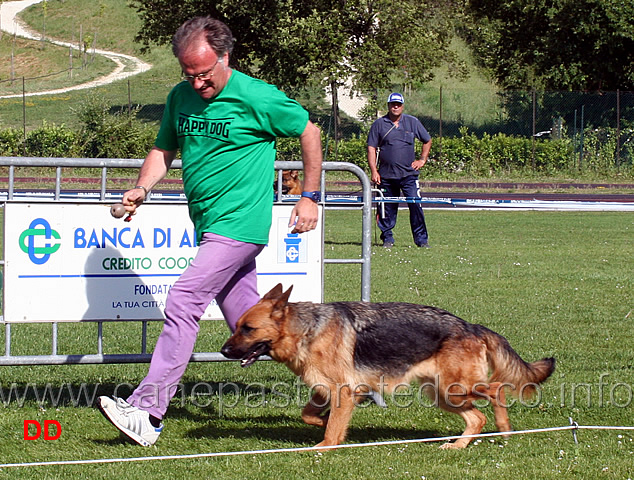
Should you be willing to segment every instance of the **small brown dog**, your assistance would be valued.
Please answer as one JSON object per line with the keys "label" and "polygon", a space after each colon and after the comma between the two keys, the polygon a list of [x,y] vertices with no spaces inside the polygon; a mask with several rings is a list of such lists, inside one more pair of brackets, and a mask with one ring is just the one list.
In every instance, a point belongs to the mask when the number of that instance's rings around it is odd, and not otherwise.
{"label": "small brown dog", "polygon": [[[476,408],[485,401],[492,405],[497,429],[503,433],[511,430],[505,397],[505,388],[524,399],[554,372],[555,358],[547,358],[528,364],[514,351],[504,337],[483,326],[469,323],[443,310],[434,307],[403,303],[340,302],[325,304],[306,302],[288,303],[292,287],[284,293],[279,283],[240,318],[235,332],[221,349],[222,355],[232,359],[241,359],[243,368],[253,364],[259,356],[268,354],[275,360],[285,364],[313,390],[313,396],[302,412],[302,418],[307,424],[325,427],[324,440],[316,446],[338,445],[344,441],[353,410],[372,390],[383,393],[408,387],[416,379],[421,385],[421,390],[431,397],[436,406],[461,416],[467,425],[462,435],[478,435],[486,423],[486,416]],[[464,448],[473,438],[463,437],[452,443],[443,444],[442,448]]]}
{"label": "small brown dog", "polygon": [[[281,174],[282,176],[282,193],[286,195],[301,195],[303,188],[303,183],[300,178],[298,170],[283,170]],[[277,188],[277,181],[275,184],[275,188]]]}

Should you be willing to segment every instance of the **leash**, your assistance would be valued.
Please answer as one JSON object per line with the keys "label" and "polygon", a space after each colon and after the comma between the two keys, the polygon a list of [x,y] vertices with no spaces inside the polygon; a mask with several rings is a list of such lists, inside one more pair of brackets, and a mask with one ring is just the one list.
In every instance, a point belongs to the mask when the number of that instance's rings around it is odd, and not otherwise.
{"label": "leash", "polygon": [[[381,146],[383,145],[384,141],[387,136],[396,126],[394,123],[391,128],[382,136],[380,140],[376,150],[376,156],[375,160],[376,166],[378,172],[379,165]],[[375,216],[374,233],[375,243],[378,243],[377,236],[377,232],[379,213],[379,205],[377,204],[375,211]],[[377,184],[373,182],[375,190],[379,188]]]}

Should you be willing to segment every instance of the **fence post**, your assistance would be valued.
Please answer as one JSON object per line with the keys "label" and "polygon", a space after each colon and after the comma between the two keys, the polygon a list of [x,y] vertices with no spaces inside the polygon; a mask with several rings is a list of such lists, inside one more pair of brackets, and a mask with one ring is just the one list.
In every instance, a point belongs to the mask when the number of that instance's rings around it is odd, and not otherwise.
{"label": "fence post", "polygon": [[[26,93],[25,82],[25,78],[23,75],[22,80],[22,92],[23,126],[23,131],[24,147],[22,148],[26,148]],[[25,150],[24,153],[26,154]]]}
{"label": "fence post", "polygon": [[441,84],[439,94],[439,147],[438,160],[441,160],[442,156],[442,141],[443,135],[442,136],[443,113],[443,89]]}
{"label": "fence post", "polygon": [[16,36],[15,32],[13,37],[12,44],[11,57],[10,72],[10,79],[11,81],[10,85],[13,86],[15,78],[15,58],[14,53],[16,41]]}
{"label": "fence post", "polygon": [[127,80],[128,106],[128,116],[130,119],[131,115],[131,86],[130,79]]}
{"label": "fence post", "polygon": [[581,171],[583,167],[582,165],[583,163],[584,141],[584,113],[585,105],[582,105],[581,108],[580,131],[580,136],[579,159],[579,170]]}
{"label": "fence post", "polygon": [[535,170],[535,134],[537,133],[535,130],[535,123],[536,125],[535,117],[537,109],[537,105],[536,99],[535,90],[533,87],[533,135],[532,133],[531,137],[533,140],[533,152],[531,161],[533,166],[533,173]]}
{"label": "fence post", "polygon": [[616,139],[617,143],[616,148],[616,166],[618,170],[620,167],[620,152],[621,148],[620,135],[621,135],[620,130],[620,89],[617,89],[616,96]]}

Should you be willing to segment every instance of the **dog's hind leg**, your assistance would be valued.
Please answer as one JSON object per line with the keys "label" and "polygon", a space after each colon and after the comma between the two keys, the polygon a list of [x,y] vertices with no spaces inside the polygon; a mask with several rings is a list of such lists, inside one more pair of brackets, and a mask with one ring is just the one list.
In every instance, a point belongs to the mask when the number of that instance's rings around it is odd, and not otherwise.
{"label": "dog's hind leg", "polygon": [[[496,426],[499,432],[508,432],[512,430],[508,414],[505,393],[503,384],[499,383],[491,383],[489,387],[488,393],[490,397],[494,413]],[[508,436],[504,437],[508,439]]]}
{"label": "dog's hind leg", "polygon": [[314,393],[311,399],[304,408],[301,415],[304,422],[309,425],[313,425],[325,428],[328,422],[329,412],[324,413],[330,406],[329,400],[325,399],[324,396],[319,393]]}
{"label": "dog's hind leg", "polygon": [[[454,408],[442,403],[438,406],[448,411],[459,414],[463,419],[465,421],[466,427],[462,435],[475,435],[480,434],[486,422],[486,416],[474,407],[469,402],[461,408]],[[445,449],[459,449],[464,448],[471,442],[473,438],[466,437],[468,438],[460,438],[455,441],[456,442],[443,444],[440,448]]]}

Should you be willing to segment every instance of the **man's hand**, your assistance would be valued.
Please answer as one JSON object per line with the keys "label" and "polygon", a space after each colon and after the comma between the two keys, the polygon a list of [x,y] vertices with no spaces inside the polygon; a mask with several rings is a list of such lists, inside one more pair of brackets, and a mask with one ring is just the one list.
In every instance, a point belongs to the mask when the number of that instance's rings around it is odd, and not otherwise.
{"label": "man's hand", "polygon": [[137,207],[141,205],[144,201],[146,196],[145,190],[141,188],[137,187],[126,191],[123,195],[122,203],[126,211],[131,215],[135,215]]}
{"label": "man's hand", "polygon": [[294,227],[291,233],[304,233],[315,229],[318,222],[318,205],[312,200],[308,198],[302,197],[295,205],[291,213],[290,219],[288,227]]}
{"label": "man's hand", "polygon": [[417,171],[425,165],[427,161],[427,159],[418,159],[420,160],[415,160],[411,165],[413,169],[417,170]]}

